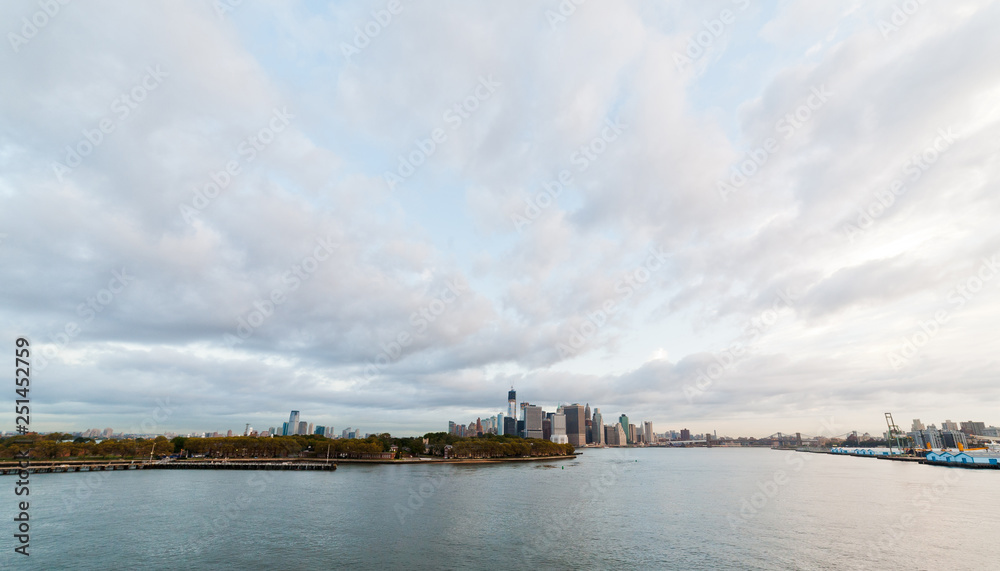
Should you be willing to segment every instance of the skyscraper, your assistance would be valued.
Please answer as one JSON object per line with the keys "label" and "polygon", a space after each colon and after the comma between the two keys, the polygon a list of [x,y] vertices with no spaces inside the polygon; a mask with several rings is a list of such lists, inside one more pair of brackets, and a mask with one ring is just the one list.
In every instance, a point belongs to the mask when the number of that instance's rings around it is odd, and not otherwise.
{"label": "skyscraper", "polygon": [[504,417],[503,413],[498,413],[496,419],[496,432],[499,436],[505,434],[504,429]]}
{"label": "skyscraper", "polygon": [[566,434],[570,443],[575,447],[582,447],[586,445],[586,439],[585,410],[583,406],[578,404],[564,406],[563,408],[566,420]]}
{"label": "skyscraper", "polygon": [[297,429],[296,434],[301,435],[309,434],[308,433],[308,425],[309,424],[304,421],[300,421],[298,424],[298,428]]}
{"label": "skyscraper", "polygon": [[644,440],[648,445],[653,444],[657,444],[657,441],[653,433],[653,429],[651,421],[643,421],[643,432]]}
{"label": "skyscraper", "polygon": [[516,392],[511,386],[511,389],[508,393],[508,407],[507,416],[516,419],[518,416],[517,411],[516,396]]}
{"label": "skyscraper", "polygon": [[527,405],[524,409],[525,437],[530,438],[536,438],[541,439],[543,435],[542,430],[542,420],[543,412],[540,406],[534,405]]}
{"label": "skyscraper", "polygon": [[603,419],[599,408],[595,408],[593,413],[592,424],[592,429],[593,443],[597,445],[602,445],[606,444],[604,436],[604,430]]}
{"label": "skyscraper", "polygon": [[593,443],[592,422],[591,410],[587,402],[585,409],[586,443],[589,444]]}
{"label": "skyscraper", "polygon": [[619,419],[619,423],[625,436],[625,440],[620,444],[631,444],[632,442],[628,439],[629,429],[628,431],[629,422],[628,415],[622,414]]}
{"label": "skyscraper", "polygon": [[296,434],[299,421],[299,411],[295,410],[291,410],[290,417],[288,423],[288,430],[283,434],[288,435]]}
{"label": "skyscraper", "polygon": [[517,428],[518,421],[514,417],[505,416],[503,419],[504,428],[503,430],[505,435],[514,436],[519,436]]}

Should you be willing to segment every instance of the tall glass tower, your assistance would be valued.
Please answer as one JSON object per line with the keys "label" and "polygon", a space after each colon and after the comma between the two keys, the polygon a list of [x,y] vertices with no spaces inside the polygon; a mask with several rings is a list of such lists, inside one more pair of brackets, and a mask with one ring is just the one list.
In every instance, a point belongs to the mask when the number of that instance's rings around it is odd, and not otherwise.
{"label": "tall glass tower", "polygon": [[518,418],[516,400],[516,392],[511,386],[511,390],[508,393],[508,411],[507,416],[513,418]]}
{"label": "tall glass tower", "polygon": [[629,426],[629,420],[626,414],[621,414],[619,423],[623,430],[625,435],[627,444],[633,444],[632,440],[630,439]]}
{"label": "tall glass tower", "polygon": [[298,434],[299,418],[299,411],[293,410],[290,414],[290,418],[288,423],[288,427],[284,435]]}

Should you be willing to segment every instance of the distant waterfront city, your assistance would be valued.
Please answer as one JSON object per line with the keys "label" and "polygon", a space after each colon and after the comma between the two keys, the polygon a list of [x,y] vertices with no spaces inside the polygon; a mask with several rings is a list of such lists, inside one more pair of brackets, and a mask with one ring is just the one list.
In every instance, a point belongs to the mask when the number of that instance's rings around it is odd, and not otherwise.
{"label": "distant waterfront city", "polygon": [[[919,449],[944,449],[963,448],[1000,443],[1000,428],[981,421],[954,422],[949,419],[942,422],[940,429],[934,424],[925,425],[920,419],[913,419],[909,431],[889,430],[877,435],[852,431],[838,435],[806,435],[800,432],[790,433],[779,432],[765,436],[720,436],[713,430],[693,434],[688,428],[654,432],[652,421],[631,422],[628,413],[605,417],[600,408],[591,408],[589,403],[559,404],[553,412],[526,401],[518,401],[515,389],[510,387],[504,412],[483,414],[467,423],[448,421],[447,434],[461,438],[472,438],[490,435],[540,439],[576,447],[723,446],[859,446],[876,447],[883,446]],[[97,440],[116,439],[120,440],[153,438],[158,436],[208,438],[246,437],[265,438],[280,436],[319,436],[331,439],[362,439],[387,434],[383,431],[362,433],[360,428],[347,427],[336,433],[335,427],[302,420],[300,410],[291,410],[288,420],[259,431],[247,422],[241,430],[179,433],[175,432],[151,433],[116,432],[110,427],[63,433],[68,437]],[[15,432],[3,432],[2,437],[15,437]]]}

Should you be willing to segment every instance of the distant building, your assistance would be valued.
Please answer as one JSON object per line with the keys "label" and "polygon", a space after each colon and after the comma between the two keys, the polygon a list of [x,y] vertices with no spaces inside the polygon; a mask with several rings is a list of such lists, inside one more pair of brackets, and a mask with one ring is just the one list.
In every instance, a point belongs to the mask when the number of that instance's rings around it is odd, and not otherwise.
{"label": "distant building", "polygon": [[283,422],[282,426],[281,435],[285,436],[289,435],[288,429],[289,425],[289,423],[287,422]]}
{"label": "distant building", "polygon": [[297,429],[299,424],[299,411],[295,410],[292,410],[289,417],[288,426],[288,432],[286,432],[286,435],[293,435],[297,433]]}
{"label": "distant building", "polygon": [[566,426],[566,434],[570,443],[575,447],[582,447],[586,445],[586,435],[585,412],[584,406],[577,404],[563,406],[565,416]]}
{"label": "distant building", "polygon": [[959,430],[959,425],[949,420],[945,420],[942,426],[941,430],[951,430],[955,431]]}
{"label": "distant building", "polygon": [[652,422],[648,421],[643,421],[643,431],[644,441],[648,444],[656,444],[657,442],[655,435],[653,432]]}
{"label": "distant building", "polygon": [[964,432],[953,430],[940,431],[943,447],[952,448],[957,448],[960,443],[963,448],[968,446],[967,436]]}
{"label": "distant building", "polygon": [[620,428],[620,424],[616,424],[612,425],[606,425],[603,430],[604,434],[604,439],[607,446],[619,446],[620,444],[618,437],[618,428]]}
{"label": "distant building", "polygon": [[507,417],[516,419],[518,416],[517,411],[518,413],[516,398],[516,392],[511,386],[511,390],[508,393],[508,408]]}
{"label": "distant building", "polygon": [[551,437],[566,436],[566,442],[570,442],[567,433],[567,416],[563,413],[553,413],[551,416],[551,420],[552,430]]}
{"label": "distant building", "polygon": [[605,445],[603,418],[599,408],[595,408],[593,413],[592,424],[592,431],[593,443],[597,445]]}
{"label": "distant building", "polygon": [[546,440],[550,440],[552,433],[552,419],[553,413],[547,413],[542,422],[542,438]]}
{"label": "distant building", "polygon": [[536,405],[529,405],[524,408],[525,437],[542,439],[542,418],[543,412],[541,407]]}
{"label": "distant building", "polygon": [[690,432],[689,429],[685,428],[681,430],[680,435],[680,440],[682,441],[686,441],[691,440]]}
{"label": "distant building", "polygon": [[113,432],[112,428],[108,427],[106,428],[105,428],[102,434],[103,438],[108,439],[106,438],[111,438],[113,434]]}
{"label": "distant building", "polygon": [[925,430],[925,426],[924,425],[920,420],[921,419],[913,419],[911,427],[911,431],[915,432],[918,431]]}
{"label": "distant building", "polygon": [[961,423],[961,431],[968,435],[977,436],[983,436],[986,427],[984,422],[978,422],[969,421]]}
{"label": "distant building", "polygon": [[628,430],[629,420],[626,414],[622,414],[619,419],[619,424],[622,429],[623,434],[625,435],[626,441],[620,444],[632,444],[628,439]]}
{"label": "distant building", "polygon": [[636,425],[629,423],[628,426],[628,439],[630,444],[639,444],[641,439],[642,438],[637,438],[637,434]]}
{"label": "distant building", "polygon": [[508,416],[503,417],[504,433],[506,435],[510,435],[515,436],[519,435],[517,426],[518,422],[516,418]]}
{"label": "distant building", "polygon": [[504,430],[505,426],[504,425],[504,420],[505,418],[502,412],[496,415],[496,432],[499,436],[505,434]]}
{"label": "distant building", "polygon": [[231,437],[233,436],[233,432],[231,429],[227,431],[226,437]]}
{"label": "distant building", "polygon": [[906,434],[913,442],[914,448],[927,449],[925,448],[937,449],[944,448],[939,430],[932,428],[912,431]]}
{"label": "distant building", "polygon": [[302,435],[308,434],[308,424],[304,421],[300,421],[296,430],[295,434]]}

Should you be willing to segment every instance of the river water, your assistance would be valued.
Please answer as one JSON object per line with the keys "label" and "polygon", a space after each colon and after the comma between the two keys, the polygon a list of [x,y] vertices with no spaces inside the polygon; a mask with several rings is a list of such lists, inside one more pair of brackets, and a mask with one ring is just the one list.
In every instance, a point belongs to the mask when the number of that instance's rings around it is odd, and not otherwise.
{"label": "river water", "polygon": [[6,476],[7,499],[0,498],[0,511],[7,526],[0,566],[15,569],[552,569],[985,569],[998,567],[997,543],[1000,472],[955,469],[881,460],[755,449],[667,449],[587,450],[577,460],[489,465],[343,465],[335,472],[151,471],[32,475],[30,486],[30,558],[13,553],[14,483]]}

